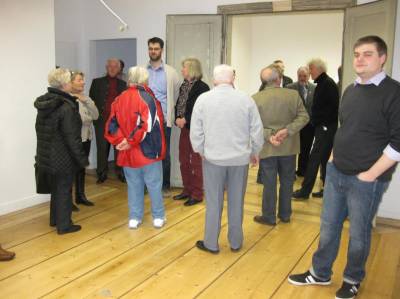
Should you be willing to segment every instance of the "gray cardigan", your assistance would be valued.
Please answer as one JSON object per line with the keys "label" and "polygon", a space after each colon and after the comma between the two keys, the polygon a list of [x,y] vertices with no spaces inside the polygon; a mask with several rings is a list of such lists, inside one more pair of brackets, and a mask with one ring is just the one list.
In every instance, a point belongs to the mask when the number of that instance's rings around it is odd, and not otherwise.
{"label": "gray cardigan", "polygon": [[97,120],[99,113],[97,108],[94,102],[90,97],[86,96],[84,96],[85,101],[77,100],[79,104],[79,111],[82,121],[82,128],[81,132],[82,142],[89,141],[93,139],[92,126],[93,120]]}

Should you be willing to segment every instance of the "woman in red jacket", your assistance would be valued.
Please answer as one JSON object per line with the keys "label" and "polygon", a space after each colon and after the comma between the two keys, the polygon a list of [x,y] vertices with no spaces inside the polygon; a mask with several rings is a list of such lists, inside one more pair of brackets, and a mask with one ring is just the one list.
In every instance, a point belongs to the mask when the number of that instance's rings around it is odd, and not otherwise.
{"label": "woman in red jacket", "polygon": [[129,227],[136,229],[142,222],[144,211],[144,185],[146,184],[151,200],[153,221],[154,228],[160,228],[165,224],[166,220],[162,194],[162,159],[164,159],[166,148],[163,126],[163,116],[161,105],[147,85],[149,75],[146,69],[141,67],[134,67],[129,69],[128,76],[128,82],[129,88],[116,98],[111,107],[111,113],[105,128],[105,138],[119,150],[117,164],[123,168],[128,185]]}

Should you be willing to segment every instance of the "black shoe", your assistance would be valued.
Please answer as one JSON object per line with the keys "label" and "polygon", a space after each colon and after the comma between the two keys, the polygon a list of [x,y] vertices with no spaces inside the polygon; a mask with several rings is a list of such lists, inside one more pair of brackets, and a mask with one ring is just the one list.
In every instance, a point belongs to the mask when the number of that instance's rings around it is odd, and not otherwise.
{"label": "black shoe", "polygon": [[174,198],[172,199],[177,200],[184,200],[189,198],[189,195],[182,193],[179,194],[172,197]]}
{"label": "black shoe", "polygon": [[295,274],[291,275],[288,277],[288,281],[292,284],[300,286],[309,285],[330,285],[331,283],[331,279],[325,280],[323,280],[319,279],[311,274],[309,270],[307,272],[300,274]]}
{"label": "black shoe", "polygon": [[117,174],[117,176],[118,180],[122,182],[122,183],[126,183],[126,179],[124,175],[121,173]]}
{"label": "black shoe", "polygon": [[201,250],[214,254],[218,254],[219,252],[219,250],[213,250],[209,249],[204,245],[204,241],[200,240],[196,242],[196,247]]}
{"label": "black shoe", "polygon": [[191,206],[202,202],[202,200],[197,199],[193,198],[189,198],[184,204],[186,206]]}
{"label": "black shoe", "polygon": [[298,200],[305,200],[309,199],[309,194],[307,194],[300,189],[298,190],[296,190],[292,195],[292,197]]}
{"label": "black shoe", "polygon": [[322,198],[323,196],[323,189],[322,189],[318,192],[316,192],[312,193],[312,196],[316,198]]}
{"label": "black shoe", "polygon": [[81,210],[73,203],[72,204],[72,210],[73,212],[77,212]]}
{"label": "black shoe", "polygon": [[100,184],[104,183],[107,179],[108,178],[107,175],[102,175],[98,176],[98,180],[97,178],[96,184]]}
{"label": "black shoe", "polygon": [[296,173],[297,176],[300,177],[304,177],[305,173],[302,171],[297,170]]}
{"label": "black shoe", "polygon": [[276,222],[267,221],[263,216],[256,215],[258,216],[254,216],[253,220],[258,223],[271,226],[275,226],[276,224]]}
{"label": "black shoe", "polygon": [[49,222],[51,223],[49,224],[51,228],[52,227],[56,227],[56,223]]}
{"label": "black shoe", "polygon": [[76,204],[80,205],[89,206],[87,207],[91,206],[94,206],[94,203],[87,199],[86,196],[82,196],[84,197],[79,197],[76,199],[75,200]]}
{"label": "black shoe", "polygon": [[357,294],[360,287],[360,284],[352,284],[345,282],[344,281],[341,287],[336,293],[336,299],[354,299]]}
{"label": "black shoe", "polygon": [[290,218],[286,218],[280,217],[279,218],[282,223],[290,223]]}
{"label": "black shoe", "polygon": [[60,235],[71,233],[77,232],[77,231],[81,230],[81,226],[79,225],[74,225],[74,224],[69,227],[65,229],[59,230],[57,230],[57,233]]}

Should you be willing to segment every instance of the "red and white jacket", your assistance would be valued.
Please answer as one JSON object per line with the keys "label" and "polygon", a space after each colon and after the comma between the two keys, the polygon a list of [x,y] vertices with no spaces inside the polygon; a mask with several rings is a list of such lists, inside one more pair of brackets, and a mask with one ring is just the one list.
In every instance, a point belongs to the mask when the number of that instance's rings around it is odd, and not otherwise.
{"label": "red and white jacket", "polygon": [[119,144],[126,138],[131,147],[130,149],[119,151],[117,161],[117,166],[137,168],[165,159],[166,148],[166,144],[164,132],[164,122],[162,110],[160,102],[156,99],[150,88],[146,85],[135,85],[130,87],[116,98],[111,107],[111,111],[110,116],[106,123],[104,136],[114,146]]}

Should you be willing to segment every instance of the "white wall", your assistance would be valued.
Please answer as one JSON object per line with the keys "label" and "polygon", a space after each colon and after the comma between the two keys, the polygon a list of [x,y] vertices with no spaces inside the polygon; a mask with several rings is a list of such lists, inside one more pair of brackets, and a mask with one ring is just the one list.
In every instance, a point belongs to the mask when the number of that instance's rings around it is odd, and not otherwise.
{"label": "white wall", "polygon": [[[199,5],[197,1],[166,0],[152,1],[137,1],[115,0],[106,1],[130,26],[129,30],[122,32],[118,32],[119,22],[104,9],[97,0],[55,0],[55,6],[61,9],[56,11],[56,28],[60,28],[57,32],[57,41],[71,40],[78,41],[79,45],[77,56],[78,67],[85,72],[89,72],[89,46],[90,40],[120,38],[137,38],[138,48],[138,65],[147,62],[147,46],[146,42],[149,37],[158,36],[165,38],[166,28],[166,14],[216,14],[218,5],[233,4],[248,2],[263,2],[264,0],[253,1],[237,0],[205,0]],[[400,203],[395,194],[400,192],[400,188],[396,182],[400,176],[397,172],[382,205],[380,215],[400,219]],[[399,23],[397,23],[396,40],[397,51],[394,56],[398,66],[400,61],[400,30]],[[370,2],[372,0],[358,0],[359,4]],[[315,33],[316,28],[309,28],[311,34]],[[79,30],[70,30],[80,24]],[[336,75],[331,67],[330,75]],[[83,15],[78,14],[80,8]],[[400,74],[397,74],[397,79],[400,79]],[[322,27],[326,29],[327,25]]]}
{"label": "white wall", "polygon": [[[385,194],[382,201],[378,215],[384,217],[398,219],[400,219],[400,181],[400,170],[399,165],[393,177],[388,190]],[[400,61],[400,1],[398,1],[396,26],[395,35],[395,39],[393,55],[393,68],[392,77],[400,82],[400,67],[399,69]]]}
{"label": "white wall", "polygon": [[0,73],[0,80],[2,84],[0,118],[0,185],[1,194],[0,201],[0,214],[6,213],[36,204],[47,200],[49,196],[38,196],[35,191],[34,168],[34,159],[36,148],[35,120],[36,112],[33,106],[34,99],[46,91],[47,83],[47,74],[55,65],[54,12],[53,0],[32,0],[28,1],[16,0],[0,0],[0,34],[2,41],[0,52],[2,59]]}
{"label": "white wall", "polygon": [[[232,55],[231,63],[237,73],[236,86],[250,94],[256,93],[260,85],[259,73],[262,68],[270,64],[277,59],[282,59],[285,64],[285,74],[296,81],[298,67],[305,65],[310,58],[320,57],[326,61],[328,66],[328,74],[337,82],[337,69],[341,64],[342,53],[343,19],[343,11],[332,11],[333,12],[267,14],[236,16],[232,18]],[[323,26],[323,30],[317,30],[322,24],[329,24],[329,26]],[[327,42],[327,36],[329,36],[329,42]]]}

